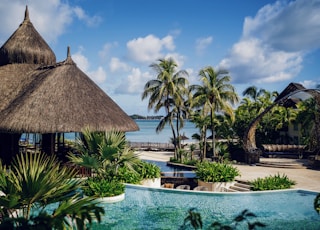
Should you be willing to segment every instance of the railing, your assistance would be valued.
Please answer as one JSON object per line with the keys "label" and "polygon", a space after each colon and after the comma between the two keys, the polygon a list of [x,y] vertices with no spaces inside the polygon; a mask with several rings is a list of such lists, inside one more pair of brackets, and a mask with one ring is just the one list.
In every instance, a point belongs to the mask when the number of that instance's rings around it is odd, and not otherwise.
{"label": "railing", "polygon": [[174,145],[170,143],[164,143],[146,142],[129,142],[130,147],[134,149],[141,150],[158,151],[173,151],[174,149]]}

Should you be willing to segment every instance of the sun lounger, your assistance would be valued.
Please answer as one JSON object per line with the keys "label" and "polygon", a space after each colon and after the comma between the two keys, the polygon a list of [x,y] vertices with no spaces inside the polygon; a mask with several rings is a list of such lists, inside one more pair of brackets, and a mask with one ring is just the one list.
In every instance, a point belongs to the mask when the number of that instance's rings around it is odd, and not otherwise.
{"label": "sun lounger", "polygon": [[186,190],[190,190],[190,186],[188,185],[180,185],[175,188],[177,189]]}
{"label": "sun lounger", "polygon": [[196,187],[192,190],[201,191],[208,191],[208,188],[204,186],[198,186]]}

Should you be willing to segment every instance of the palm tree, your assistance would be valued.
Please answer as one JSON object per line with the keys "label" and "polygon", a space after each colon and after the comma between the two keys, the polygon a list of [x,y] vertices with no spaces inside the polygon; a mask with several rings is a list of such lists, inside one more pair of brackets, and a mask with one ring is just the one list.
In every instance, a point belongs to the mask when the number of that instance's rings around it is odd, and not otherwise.
{"label": "palm tree", "polygon": [[299,111],[297,115],[297,122],[302,124],[301,125],[302,129],[302,133],[305,137],[305,141],[309,144],[309,149],[314,149],[318,147],[317,138],[319,134],[317,130],[317,126],[316,124],[317,118],[319,115],[319,107],[315,98],[310,98],[306,100],[298,103],[297,106]]}
{"label": "palm tree", "polygon": [[207,139],[206,137],[207,132],[207,128],[210,124],[210,118],[207,114],[203,113],[203,110],[197,110],[199,111],[195,111],[190,115],[190,119],[195,125],[195,127],[199,129],[200,136],[199,134],[194,134],[193,133],[192,138],[197,140],[199,141],[200,149],[200,158],[201,162],[204,158],[206,153],[207,142],[206,144]]}
{"label": "palm tree", "polygon": [[213,67],[210,66],[200,70],[199,74],[202,85],[193,86],[192,88],[196,91],[193,98],[195,101],[195,105],[202,107],[205,111],[209,111],[211,121],[212,143],[212,155],[216,158],[215,147],[215,140],[214,136],[215,132],[214,120],[215,116],[215,112],[223,112],[228,115],[232,118],[234,118],[233,110],[232,106],[239,101],[238,96],[235,91],[234,87],[230,83],[231,77],[227,75],[229,73],[225,70],[221,70],[215,71]]}
{"label": "palm tree", "polygon": [[107,174],[117,175],[119,167],[124,166],[133,171],[134,171],[134,166],[140,163],[138,156],[134,152],[128,145],[124,133],[119,131],[115,131],[115,130],[103,133],[95,132],[91,132],[88,128],[83,131],[83,140],[78,140],[76,147],[79,154],[76,155],[71,153],[67,156],[70,160],[70,161],[80,166],[86,167],[91,169],[95,171],[100,178],[105,178]]}
{"label": "palm tree", "polygon": [[247,88],[243,91],[242,95],[244,96],[248,96],[253,99],[254,102],[256,102],[259,96],[260,96],[266,92],[264,89],[260,89],[259,92],[256,86],[251,86]]}
{"label": "palm tree", "polygon": [[[45,153],[31,154],[33,153],[24,153],[16,156],[10,169],[0,162],[0,189],[3,193],[0,197],[1,215],[0,224],[0,228],[9,229],[64,229],[72,227],[71,223],[76,224],[78,229],[85,229],[86,221],[92,222],[92,218],[96,218],[99,222],[101,217],[104,212],[103,208],[97,206],[97,202],[92,198],[81,198],[79,191],[83,182],[75,179],[76,173],[75,169],[61,165],[55,156],[48,157]],[[47,205],[58,203],[57,208],[52,211],[52,209],[46,209]],[[32,210],[37,210],[33,214]]]}
{"label": "palm tree", "polygon": [[[160,122],[156,129],[157,132],[160,132],[165,126],[165,124],[169,124],[172,131],[175,148],[177,151],[177,144],[179,128],[179,121],[181,125],[181,109],[183,104],[183,100],[186,86],[188,82],[187,81],[186,77],[188,74],[185,70],[181,70],[176,72],[177,64],[172,58],[167,59],[159,59],[159,63],[154,63],[149,66],[157,73],[156,79],[153,79],[147,82],[144,87],[144,91],[142,95],[142,100],[149,97],[148,109],[153,109],[155,113],[159,112],[162,109],[164,109],[166,114],[164,119]],[[177,125],[175,130],[173,122],[175,116],[177,119]]]}

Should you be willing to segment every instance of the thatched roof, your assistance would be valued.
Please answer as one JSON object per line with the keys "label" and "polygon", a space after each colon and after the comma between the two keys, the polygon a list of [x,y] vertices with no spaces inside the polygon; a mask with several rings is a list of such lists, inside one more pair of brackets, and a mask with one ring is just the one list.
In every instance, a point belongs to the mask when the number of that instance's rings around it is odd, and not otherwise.
{"label": "thatched roof", "polygon": [[86,126],[93,130],[100,131],[110,130],[114,129],[122,131],[135,131],[139,129],[136,123],[102,90],[84,73],[75,65],[68,52],[68,56],[65,61],[46,67],[40,67],[34,71],[31,71],[26,77],[27,80],[21,82],[21,91],[0,114],[0,131],[19,132],[49,133],[62,132],[81,132]]}
{"label": "thatched roof", "polygon": [[[294,92],[298,90],[302,90],[305,89],[302,84],[291,82],[278,96],[275,100],[275,102],[277,102],[283,98]],[[284,106],[288,107],[293,103],[295,103],[289,99]]]}
{"label": "thatched roof", "polygon": [[26,6],[25,17],[23,21],[18,28],[12,35],[4,44],[0,49],[0,66],[16,63],[39,64],[46,65],[53,64],[57,61],[54,53],[45,41],[41,36],[36,30],[30,20],[29,15],[28,9]]}
{"label": "thatched roof", "polygon": [[38,65],[22,64],[8,64],[10,65],[0,66],[0,111],[7,107],[18,95],[23,89],[26,85],[32,81],[32,79],[29,75],[25,74],[36,69]]}

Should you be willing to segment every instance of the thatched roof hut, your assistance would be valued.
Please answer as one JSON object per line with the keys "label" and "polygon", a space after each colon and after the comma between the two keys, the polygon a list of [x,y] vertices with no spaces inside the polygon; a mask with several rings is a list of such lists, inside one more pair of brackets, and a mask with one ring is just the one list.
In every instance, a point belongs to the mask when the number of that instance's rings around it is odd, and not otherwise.
{"label": "thatched roof hut", "polygon": [[56,57],[54,53],[49,46],[37,31],[34,27],[30,20],[29,16],[28,7],[26,7],[25,16],[23,21],[18,28],[5,43],[0,49],[0,66],[16,63],[39,64],[45,65],[54,64],[56,61]]}
{"label": "thatched roof hut", "polygon": [[30,22],[28,8],[26,8],[24,20],[19,27],[0,49],[0,157],[9,152],[14,155],[17,151],[17,147],[8,147],[9,143],[16,145],[21,133],[40,133],[51,137],[46,141],[49,145],[50,153],[52,153],[55,133],[76,132],[80,132],[87,127],[94,131],[103,131],[115,129],[121,131],[135,131],[139,129],[136,123],[101,89],[84,73],[78,68],[71,58],[69,50],[66,60],[56,64],[56,58],[54,53]]}
{"label": "thatched roof hut", "polygon": [[84,73],[79,69],[69,55],[66,60],[57,64],[38,68],[28,73],[26,77],[28,80],[24,82],[23,90],[15,98],[0,114],[0,131],[44,133],[67,132],[81,132],[84,127],[90,127],[91,130],[100,131],[115,129],[121,131],[133,131],[138,130],[137,124],[102,90]]}

